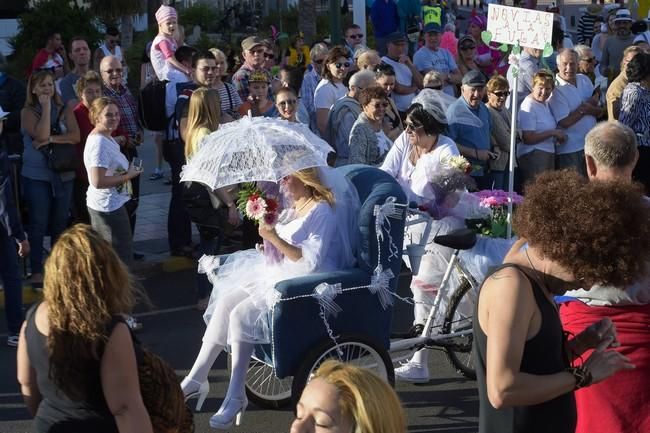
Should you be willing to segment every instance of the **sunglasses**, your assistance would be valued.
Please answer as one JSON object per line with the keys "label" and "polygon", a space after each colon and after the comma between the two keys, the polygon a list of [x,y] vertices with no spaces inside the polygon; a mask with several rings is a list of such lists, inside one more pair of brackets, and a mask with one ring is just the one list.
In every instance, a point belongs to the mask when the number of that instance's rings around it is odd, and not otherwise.
{"label": "sunglasses", "polygon": [[383,108],[387,108],[389,105],[389,103],[387,102],[381,102],[379,103],[371,104],[372,107],[376,109],[383,107]]}
{"label": "sunglasses", "polygon": [[596,58],[594,57],[584,57],[579,60],[584,61],[588,63],[592,63],[595,62]]}
{"label": "sunglasses", "polygon": [[500,98],[503,98],[509,96],[511,92],[509,91],[498,91],[496,92],[492,92],[494,95]]}
{"label": "sunglasses", "polygon": [[475,49],[476,47],[476,46],[472,44],[473,45],[464,45],[460,46],[460,49],[463,50],[468,50]]}
{"label": "sunglasses", "polygon": [[363,38],[363,34],[356,34],[348,36],[353,39],[361,39]]}
{"label": "sunglasses", "polygon": [[422,125],[416,125],[410,122],[405,122],[405,131],[408,132],[414,132],[423,127]]}
{"label": "sunglasses", "polygon": [[441,90],[443,86],[441,85],[429,85],[425,87],[431,89],[436,90]]}
{"label": "sunglasses", "polygon": [[292,105],[292,106],[297,104],[297,100],[295,99],[288,99],[290,100],[286,100],[277,102],[278,105],[282,107],[284,107],[288,105]]}
{"label": "sunglasses", "polygon": [[267,59],[274,59],[275,57],[275,55],[273,54],[266,54],[263,56]]}
{"label": "sunglasses", "polygon": [[117,74],[122,74],[123,70],[124,69],[118,68],[116,69],[109,69],[102,71],[105,73],[109,74],[109,75],[114,73]]}
{"label": "sunglasses", "polygon": [[350,62],[345,62],[343,63],[335,63],[335,67],[338,69],[349,68],[351,64]]}

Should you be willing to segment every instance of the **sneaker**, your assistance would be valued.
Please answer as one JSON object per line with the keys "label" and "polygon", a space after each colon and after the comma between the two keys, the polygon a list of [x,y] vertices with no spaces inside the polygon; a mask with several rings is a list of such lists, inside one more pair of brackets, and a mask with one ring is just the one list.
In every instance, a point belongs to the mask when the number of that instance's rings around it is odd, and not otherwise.
{"label": "sneaker", "polygon": [[417,363],[412,361],[404,362],[402,366],[395,369],[395,379],[400,381],[414,383],[425,383],[429,382],[429,375],[428,366]]}
{"label": "sneaker", "polygon": [[139,331],[143,329],[143,324],[137,320],[137,319],[132,316],[126,316],[126,317],[125,321],[128,327],[133,331]]}
{"label": "sneaker", "polygon": [[164,176],[163,172],[161,171],[156,171],[150,175],[149,180],[155,181],[156,180],[162,179]]}
{"label": "sneaker", "polygon": [[17,347],[18,345],[19,339],[19,335],[17,334],[10,334],[7,338],[7,346],[12,347]]}

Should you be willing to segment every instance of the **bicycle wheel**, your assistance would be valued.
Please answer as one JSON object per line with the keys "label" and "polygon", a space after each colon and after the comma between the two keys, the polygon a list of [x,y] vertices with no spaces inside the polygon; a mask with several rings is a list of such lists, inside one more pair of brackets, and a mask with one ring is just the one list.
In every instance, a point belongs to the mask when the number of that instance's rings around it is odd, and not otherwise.
{"label": "bicycle wheel", "polygon": [[[472,330],[472,324],[476,298],[471,285],[467,279],[463,278],[459,286],[453,294],[446,312],[441,332],[441,335]],[[451,343],[445,346],[445,352],[451,364],[455,367],[457,371],[466,377],[472,379],[476,379],[476,374],[473,361],[472,350],[473,335],[471,332],[463,336],[455,337]]]}
{"label": "bicycle wheel", "polygon": [[372,371],[392,386],[394,386],[394,370],[390,357],[385,349],[377,347],[374,343],[363,337],[348,336],[338,339],[338,346],[328,339],[310,351],[294,377],[292,388],[294,403],[298,401],[304,388],[318,368],[324,361],[332,359],[351,364],[362,368],[366,368]]}
{"label": "bicycle wheel", "polygon": [[[250,401],[259,407],[270,409],[277,409],[285,407],[291,403],[291,392],[293,377],[287,377],[283,379],[276,378],[273,366],[251,357],[246,375],[245,384],[246,395]],[[229,371],[232,371],[232,364],[230,355],[228,357]]]}

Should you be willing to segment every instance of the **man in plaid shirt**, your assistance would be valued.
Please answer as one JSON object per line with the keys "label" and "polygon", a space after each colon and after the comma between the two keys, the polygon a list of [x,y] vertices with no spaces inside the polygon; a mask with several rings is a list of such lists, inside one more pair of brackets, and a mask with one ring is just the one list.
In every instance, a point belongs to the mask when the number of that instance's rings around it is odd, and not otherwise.
{"label": "man in plaid shirt", "polygon": [[270,83],[270,73],[264,69],[266,50],[263,40],[256,36],[250,36],[242,41],[241,45],[244,62],[240,68],[232,75],[232,83],[236,88],[243,102],[247,101],[249,94],[248,88],[249,84],[248,79],[253,72],[262,72],[268,76]]}

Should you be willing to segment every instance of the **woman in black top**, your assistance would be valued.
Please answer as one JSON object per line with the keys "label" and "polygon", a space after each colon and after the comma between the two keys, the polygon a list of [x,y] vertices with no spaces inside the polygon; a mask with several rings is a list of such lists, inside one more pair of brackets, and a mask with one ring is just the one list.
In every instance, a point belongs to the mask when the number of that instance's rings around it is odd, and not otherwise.
{"label": "woman in black top", "polygon": [[[642,201],[642,193],[637,186],[605,182],[589,182],[572,171],[544,173],[527,189],[524,202],[515,214],[514,229],[521,238],[506,257],[504,265],[486,278],[480,291],[474,323],[474,343],[480,404],[479,433],[536,432],[573,433],[576,425],[576,409],[572,391],[578,388],[602,381],[622,369],[633,368],[628,359],[610,348],[617,345],[615,328],[609,319],[600,320],[572,339],[565,338],[553,297],[576,287],[588,288],[597,283],[623,287],[637,280],[644,274],[650,250],[650,209]],[[581,368],[571,368],[570,361],[592,348],[596,348]]]}
{"label": "woman in black top", "polygon": [[44,301],[31,309],[20,333],[17,363],[18,379],[27,408],[35,419],[34,430],[40,433],[115,432],[152,433],[152,425],[141,396],[133,341],[127,325],[118,318],[123,314],[129,313],[134,303],[131,281],[126,268],[109,244],[88,226],[79,224],[65,232],[55,244],[45,265]]}

